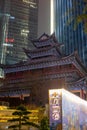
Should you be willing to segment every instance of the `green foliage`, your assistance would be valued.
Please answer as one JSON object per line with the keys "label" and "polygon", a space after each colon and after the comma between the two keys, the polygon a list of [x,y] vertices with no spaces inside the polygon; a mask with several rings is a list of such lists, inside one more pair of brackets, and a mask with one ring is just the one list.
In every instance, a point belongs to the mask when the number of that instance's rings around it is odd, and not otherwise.
{"label": "green foliage", "polygon": [[40,123],[40,129],[38,130],[50,130],[49,125],[49,121],[47,117],[43,117],[43,118]]}
{"label": "green foliage", "polygon": [[82,15],[78,15],[76,19],[76,22],[74,26],[74,29],[76,29],[77,25],[81,23],[82,21],[84,25],[84,27],[83,28],[85,33],[87,33],[87,14],[80,14]]}
{"label": "green foliage", "polygon": [[11,114],[14,115],[14,118],[13,118],[7,121],[12,123],[13,124],[8,127],[9,128],[14,128],[14,130],[21,130],[23,125],[30,125],[34,127],[39,127],[39,126],[32,122],[29,122],[29,114],[32,113],[28,111],[25,106],[22,105],[18,106],[16,110]]}
{"label": "green foliage", "polygon": [[[74,0],[72,4],[72,6],[70,10],[67,10],[66,14],[64,15],[67,16],[68,16],[68,14],[74,14],[73,16],[71,15],[69,15],[69,20],[68,18],[67,25],[73,22],[74,20],[74,30],[76,30],[76,29],[80,23],[83,23],[83,29],[86,34],[87,32],[87,0],[83,0],[84,4],[84,7],[82,13],[80,12],[81,13],[78,12],[78,15],[75,14],[75,12],[77,12],[77,10],[79,11],[78,7],[79,8],[80,3],[79,2],[79,1]],[[71,17],[70,18],[70,16],[71,16]]]}

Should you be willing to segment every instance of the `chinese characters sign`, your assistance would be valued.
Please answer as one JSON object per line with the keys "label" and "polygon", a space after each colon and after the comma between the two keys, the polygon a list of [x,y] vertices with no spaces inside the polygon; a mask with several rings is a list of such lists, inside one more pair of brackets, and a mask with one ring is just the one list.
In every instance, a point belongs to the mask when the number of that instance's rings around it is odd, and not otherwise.
{"label": "chinese characters sign", "polygon": [[62,96],[62,92],[61,89],[55,89],[53,90],[49,90],[49,101],[50,115],[50,126],[56,128],[56,127],[60,122],[61,124],[61,105],[62,101],[61,103]]}

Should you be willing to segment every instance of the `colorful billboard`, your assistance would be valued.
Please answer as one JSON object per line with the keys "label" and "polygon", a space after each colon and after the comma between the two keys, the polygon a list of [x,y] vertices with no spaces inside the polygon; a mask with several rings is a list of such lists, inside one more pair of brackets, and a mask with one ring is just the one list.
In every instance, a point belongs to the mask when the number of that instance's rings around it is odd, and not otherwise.
{"label": "colorful billboard", "polygon": [[87,130],[87,101],[86,101],[75,95],[63,89],[62,92],[62,130]]}
{"label": "colorful billboard", "polygon": [[50,130],[87,130],[87,101],[86,101],[75,95],[63,89],[56,89],[52,90],[49,90],[49,108],[50,124]]}

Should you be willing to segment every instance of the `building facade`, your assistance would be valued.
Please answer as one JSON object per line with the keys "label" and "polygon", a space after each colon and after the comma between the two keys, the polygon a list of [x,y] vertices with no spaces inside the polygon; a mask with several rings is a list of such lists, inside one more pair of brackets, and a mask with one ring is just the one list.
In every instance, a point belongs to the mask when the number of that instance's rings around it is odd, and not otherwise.
{"label": "building facade", "polygon": [[82,91],[84,95],[85,99],[86,99],[85,91],[87,91],[87,84],[86,79],[87,71],[86,69],[80,60],[76,52],[72,53],[71,55],[65,56],[61,53],[61,48],[62,44],[58,43],[58,42],[54,34],[52,35],[42,34],[38,39],[34,40],[32,40],[32,42],[35,47],[35,48],[31,50],[29,49],[24,49],[24,51],[28,58],[27,60],[13,65],[9,65],[1,66],[4,71],[5,77],[1,82],[0,85],[0,100],[3,101],[9,101],[11,105],[19,105],[17,104],[22,102],[21,101],[25,102],[27,104],[34,104],[42,106],[48,103],[48,93],[49,89],[53,89],[64,88],[70,91],[75,91],[73,92],[80,96],[80,92]]}
{"label": "building facade", "polygon": [[0,0],[0,63],[5,64],[13,64],[22,60],[24,60],[26,59],[26,55],[24,54],[23,50],[24,46],[26,48],[32,48],[32,46],[31,42],[32,38],[36,38],[37,37],[38,19],[38,0]]}
{"label": "building facade", "polygon": [[87,12],[85,11],[85,7],[87,4],[87,2],[83,0],[76,0],[78,1],[72,0],[54,0],[54,13],[53,13],[55,20],[55,24],[54,28],[56,35],[57,38],[60,43],[64,43],[63,52],[67,55],[75,51],[76,50],[78,50],[78,53],[83,63],[87,66],[87,33],[84,32],[84,28],[83,24],[85,21],[80,22],[76,27],[76,23],[77,25],[76,20],[77,16],[83,13],[83,11],[86,15]]}

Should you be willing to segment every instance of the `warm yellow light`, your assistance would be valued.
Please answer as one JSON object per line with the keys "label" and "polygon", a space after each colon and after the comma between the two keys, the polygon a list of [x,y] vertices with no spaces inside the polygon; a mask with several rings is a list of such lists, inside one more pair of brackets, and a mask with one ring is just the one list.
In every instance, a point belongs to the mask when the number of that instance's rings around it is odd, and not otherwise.
{"label": "warm yellow light", "polygon": [[0,110],[6,110],[8,108],[5,106],[0,106]]}
{"label": "warm yellow light", "polygon": [[50,92],[49,93],[50,95],[56,92],[58,94],[60,94],[62,91],[62,89],[52,89],[48,91]]}
{"label": "warm yellow light", "polygon": [[87,106],[87,101],[84,100],[74,94],[70,92],[65,90],[66,89],[62,89],[62,93],[68,97],[68,101],[69,100],[75,103],[75,102],[79,104],[85,104],[83,105]]}
{"label": "warm yellow light", "polygon": [[37,4],[28,0],[23,0],[23,2],[35,5]]}
{"label": "warm yellow light", "polygon": [[[78,104],[83,104],[84,105],[87,106],[87,101],[84,100],[77,96],[76,95],[64,89],[51,89],[51,90],[49,90],[49,96],[55,93],[56,94],[56,93],[59,94],[62,93],[62,95],[61,96],[65,95],[66,97],[68,97],[68,99],[70,101]],[[50,97],[49,98],[50,98]]]}

